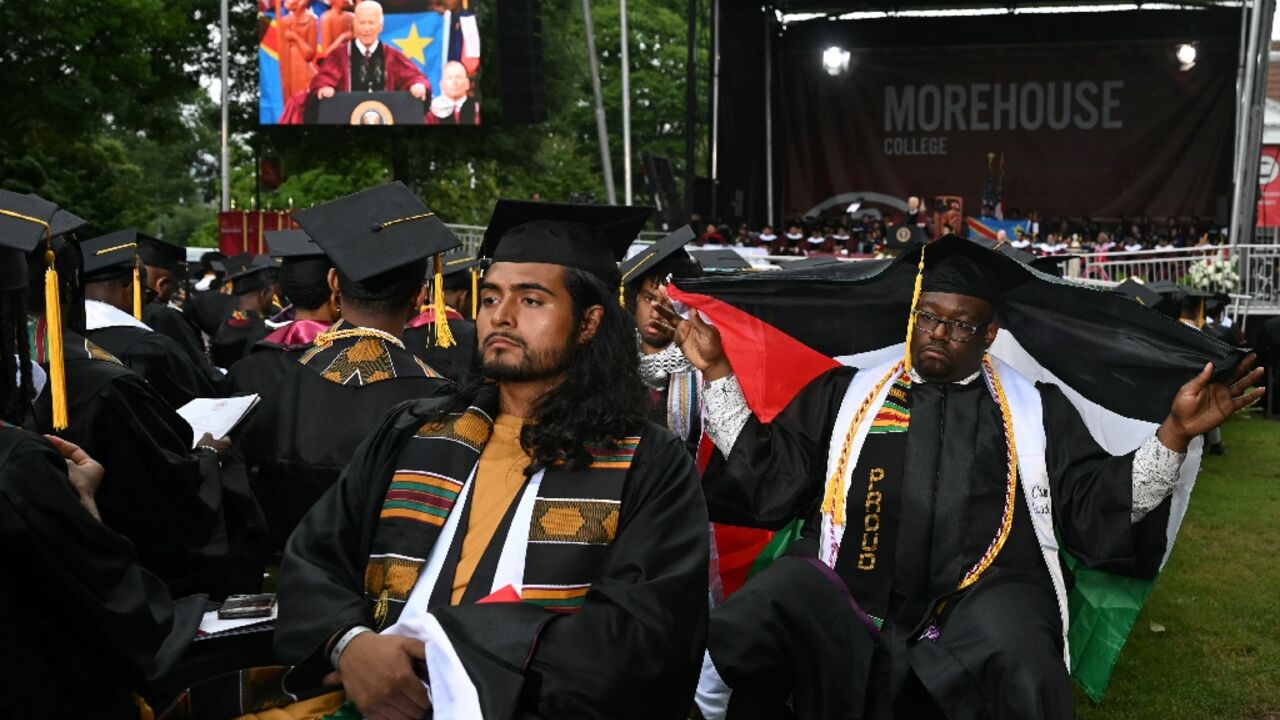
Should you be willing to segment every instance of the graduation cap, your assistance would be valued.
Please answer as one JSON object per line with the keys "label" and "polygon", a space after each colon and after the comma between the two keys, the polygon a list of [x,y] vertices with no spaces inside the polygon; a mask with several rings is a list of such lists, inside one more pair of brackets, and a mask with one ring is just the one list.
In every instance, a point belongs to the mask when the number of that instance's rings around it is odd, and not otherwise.
{"label": "graduation cap", "polygon": [[66,396],[62,317],[60,304],[61,290],[55,262],[54,238],[83,226],[84,222],[70,213],[59,214],[59,208],[53,203],[33,194],[22,194],[0,190],[0,248],[7,249],[0,285],[14,289],[28,283],[25,276],[20,284],[14,273],[18,259],[9,252],[21,253],[21,267],[27,268],[26,256],[36,250],[41,242],[45,243],[45,320],[49,363],[49,380],[51,393],[53,424],[55,430],[65,430],[69,424]]}
{"label": "graduation cap", "polygon": [[1137,278],[1130,277],[1111,290],[1115,293],[1127,297],[1147,307],[1156,308],[1163,299],[1159,293]]}
{"label": "graduation cap", "polygon": [[248,253],[241,253],[226,259],[223,263],[227,274],[223,282],[232,282],[233,294],[242,295],[269,286],[273,279],[273,273],[279,270],[277,262],[267,255],[252,255]]}
{"label": "graduation cap", "polygon": [[187,268],[186,251],[184,247],[140,232],[134,231],[138,245],[138,255],[143,265],[149,266],[168,271],[180,277],[186,274]]}
{"label": "graduation cap", "polygon": [[446,320],[440,254],[461,246],[461,242],[446,225],[401,182],[391,183],[362,191],[294,213],[294,219],[327,254],[346,279],[363,284],[387,272],[435,255],[435,279],[432,304],[436,309],[436,341],[439,347],[451,347],[455,342]]}
{"label": "graduation cap", "polygon": [[62,208],[58,208],[50,221],[52,238],[57,238],[76,231],[88,225],[88,221],[81,218]]}
{"label": "graduation cap", "polygon": [[697,260],[704,270],[711,272],[723,272],[750,269],[751,265],[740,255],[736,251],[728,249],[715,249],[711,250],[691,251],[691,255]]}
{"label": "graduation cap", "polygon": [[527,263],[547,263],[578,269],[593,275],[610,287],[619,281],[617,265],[652,214],[654,208],[646,207],[550,203],[502,199],[498,201],[485,232],[480,255],[496,262]]}
{"label": "graduation cap", "polygon": [[132,274],[133,305],[132,309],[134,318],[141,320],[143,295],[140,267],[142,263],[139,253],[138,233],[133,229],[118,231],[81,242],[80,248],[83,259],[83,276],[86,282],[97,282],[111,279],[126,274]]}
{"label": "graduation cap", "polygon": [[621,282],[625,285],[635,282],[666,259],[680,254],[692,259],[684,249],[687,244],[695,239],[696,235],[689,225],[685,225],[644,249],[622,263],[619,269],[621,276]]}
{"label": "graduation cap", "polygon": [[303,230],[291,229],[285,230],[266,231],[265,236],[270,256],[282,262],[287,262],[295,260],[321,258],[326,257],[325,251]]}
{"label": "graduation cap", "polygon": [[346,278],[358,283],[411,263],[461,246],[461,241],[403,183],[395,182],[351,194],[323,204],[294,212],[294,219],[318,246],[330,257]]}

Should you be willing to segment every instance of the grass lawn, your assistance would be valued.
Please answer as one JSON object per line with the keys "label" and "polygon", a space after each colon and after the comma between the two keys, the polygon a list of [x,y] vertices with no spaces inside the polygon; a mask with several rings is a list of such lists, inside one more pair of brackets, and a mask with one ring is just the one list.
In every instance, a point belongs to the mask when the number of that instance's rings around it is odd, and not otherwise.
{"label": "grass lawn", "polygon": [[[1235,418],[1223,428],[1228,455],[1205,458],[1176,547],[1123,651],[1104,702],[1096,706],[1078,691],[1078,716],[1083,720],[1280,719],[1280,423],[1255,416]],[[1165,629],[1154,633],[1153,623]]]}

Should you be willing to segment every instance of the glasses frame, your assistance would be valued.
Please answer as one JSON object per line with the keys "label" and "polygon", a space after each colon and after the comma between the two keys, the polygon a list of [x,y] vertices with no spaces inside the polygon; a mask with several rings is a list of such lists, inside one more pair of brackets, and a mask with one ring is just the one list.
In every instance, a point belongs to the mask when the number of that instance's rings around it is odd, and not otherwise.
{"label": "glasses frame", "polygon": [[[979,332],[991,324],[991,321],[977,325],[959,320],[948,320],[922,310],[914,310],[913,314],[915,318],[915,326],[916,330],[923,333],[930,334],[936,329],[939,324],[947,328],[947,338],[954,342],[971,342],[977,337]],[[956,337],[955,330],[963,330],[971,333],[966,337]],[[931,327],[926,330],[922,321],[931,323]]]}

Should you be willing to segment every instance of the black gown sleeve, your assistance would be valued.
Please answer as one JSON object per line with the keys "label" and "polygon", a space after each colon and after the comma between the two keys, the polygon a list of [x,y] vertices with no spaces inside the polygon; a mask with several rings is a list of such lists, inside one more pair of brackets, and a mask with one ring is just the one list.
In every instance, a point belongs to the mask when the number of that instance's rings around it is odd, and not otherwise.
{"label": "black gown sleeve", "polygon": [[839,367],[822,374],[806,385],[771,423],[761,423],[753,414],[742,429],[728,458],[716,451],[703,477],[703,487],[712,521],[777,530],[796,517],[808,517],[816,510],[823,494],[829,440],[843,398],[856,369],[849,367]]}
{"label": "black gown sleeve", "polygon": [[1075,408],[1057,386],[1038,384],[1042,399],[1046,435],[1046,463],[1052,492],[1054,521],[1065,549],[1088,567],[1133,577],[1154,577],[1163,558],[1171,502],[1168,498],[1136,524],[1131,523],[1133,454],[1112,456],[1094,440]]}
{"label": "black gown sleeve", "polygon": [[681,442],[665,430],[650,426],[624,488],[619,530],[578,614],[561,616],[523,603],[468,605],[437,608],[433,612],[463,658],[469,676],[482,689],[481,703],[497,717],[509,717],[511,708],[494,708],[496,697],[512,698],[521,678],[494,652],[467,652],[479,639],[493,636],[492,628],[508,628],[507,637],[536,638],[531,657],[527,648],[512,647],[519,662],[527,658],[517,717],[574,718],[685,718],[689,711],[705,641],[708,608],[707,591],[709,552],[708,522],[694,464]]}
{"label": "black gown sleeve", "polygon": [[256,587],[227,587],[228,569],[255,555],[229,545],[227,526],[257,525],[260,538],[262,522],[253,503],[241,504],[238,511],[228,513],[221,467],[216,454],[209,450],[191,450],[191,427],[136,374],[117,376],[97,390],[97,394],[72,417],[72,425],[60,435],[82,447],[108,470],[97,498],[104,523],[134,542],[143,565],[167,581],[174,593],[207,592],[216,596],[231,591],[256,591]]}
{"label": "black gown sleeve", "polygon": [[130,347],[126,364],[149,382],[161,397],[176,410],[197,397],[214,397],[216,394],[208,374],[192,363],[178,344],[165,335],[153,332],[141,338]]}
{"label": "black gown sleeve", "polygon": [[[24,577],[21,584],[50,609],[61,605],[56,621],[66,634],[79,639],[83,647],[100,648],[110,655],[93,659],[119,673],[116,663],[124,663],[127,677],[154,678],[170,668],[194,637],[204,607],[203,596],[175,604],[162,581],[139,566],[132,543],[90,515],[81,504],[78,494],[69,481],[62,456],[38,436],[27,435],[6,455],[0,474],[0,493],[6,506],[4,535],[19,534],[7,551],[21,550],[41,575]],[[9,648],[10,653],[22,654],[21,648]]]}
{"label": "black gown sleeve", "polygon": [[278,584],[279,619],[274,635],[275,652],[281,661],[292,664],[313,662],[327,665],[326,646],[338,631],[358,625],[375,626],[370,605],[364,594],[364,572],[369,546],[401,439],[421,425],[414,413],[398,409],[389,414],[380,427],[359,446],[338,480],[308,512],[286,543]]}

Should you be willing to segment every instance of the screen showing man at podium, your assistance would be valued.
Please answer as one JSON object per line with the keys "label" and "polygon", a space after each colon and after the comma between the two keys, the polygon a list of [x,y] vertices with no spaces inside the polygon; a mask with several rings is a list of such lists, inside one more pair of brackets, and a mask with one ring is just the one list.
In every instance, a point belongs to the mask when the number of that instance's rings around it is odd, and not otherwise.
{"label": "screen showing man at podium", "polygon": [[353,5],[347,0],[270,0],[271,7],[262,12],[260,51],[260,122],[264,124],[447,125],[478,125],[480,120],[479,82],[480,42],[475,13],[476,0],[361,0]]}

